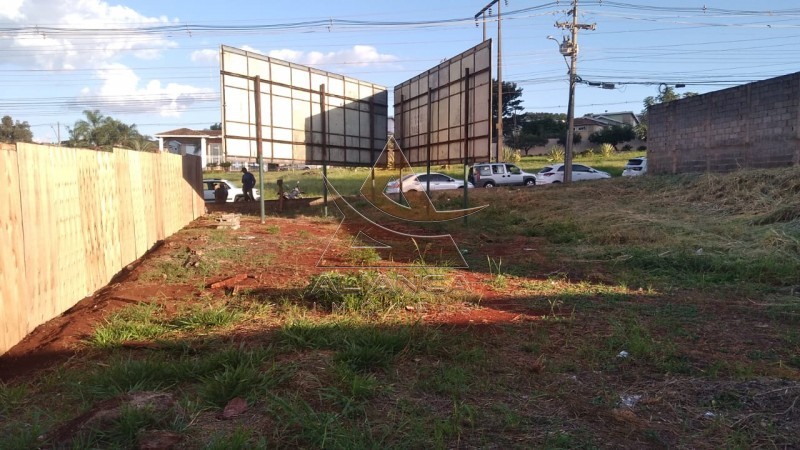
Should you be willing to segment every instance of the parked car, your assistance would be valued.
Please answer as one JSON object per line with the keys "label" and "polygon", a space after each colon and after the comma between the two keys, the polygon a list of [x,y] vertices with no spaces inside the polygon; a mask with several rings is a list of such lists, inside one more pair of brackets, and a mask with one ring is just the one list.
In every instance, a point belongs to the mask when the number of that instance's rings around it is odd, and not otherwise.
{"label": "parked car", "polygon": [[629,159],[623,169],[622,176],[639,176],[644,175],[647,171],[647,157],[638,157],[636,158]]}
{"label": "parked car", "polygon": [[521,185],[532,186],[537,183],[536,174],[525,172],[515,165],[508,163],[480,163],[472,166],[469,170],[468,177],[469,181],[476,186],[490,188],[496,186]]}
{"label": "parked car", "polygon": [[[237,202],[244,201],[244,194],[241,188],[238,188],[229,181],[224,179],[212,178],[212,179],[203,179],[203,194],[205,202],[211,202],[215,201],[215,196],[214,194],[217,184],[222,183],[228,191],[228,195],[227,202]],[[253,189],[254,198],[259,199],[259,193],[257,189]]]}
{"label": "parked car", "polygon": [[311,166],[310,166],[306,164],[301,164],[297,163],[299,164],[289,164],[280,166],[278,170],[281,171],[304,171],[311,170]]}
{"label": "parked car", "polygon": [[[536,174],[537,180],[537,184],[542,184],[559,183],[563,182],[564,176],[564,164],[560,163],[551,165],[545,167]],[[612,178],[609,173],[595,169],[585,165],[579,164],[572,164],[572,181],[579,181]]]}
{"label": "parked car", "polygon": [[[464,181],[455,179],[449,176],[440,173],[432,172],[429,174],[410,174],[402,177],[402,186],[403,192],[427,191],[428,180],[430,175],[430,187],[431,191],[437,190],[458,189],[463,189]],[[397,194],[400,189],[400,180],[393,180],[388,182],[384,192],[387,194]],[[467,188],[472,188],[475,186],[469,182]]]}

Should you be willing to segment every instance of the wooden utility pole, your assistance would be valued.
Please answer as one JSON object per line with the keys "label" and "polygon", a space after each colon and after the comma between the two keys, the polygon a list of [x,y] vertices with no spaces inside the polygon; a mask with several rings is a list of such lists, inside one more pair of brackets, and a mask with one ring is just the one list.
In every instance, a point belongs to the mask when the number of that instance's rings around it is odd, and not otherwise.
{"label": "wooden utility pole", "polygon": [[[474,16],[477,22],[478,17],[483,15],[483,26],[484,24],[483,40],[486,41],[486,35],[485,20],[487,11],[491,14],[490,8],[496,4],[498,9],[497,20],[498,27],[497,48],[497,74],[498,116],[496,125],[497,131],[497,146],[495,154],[495,161],[499,161],[502,150],[503,142],[503,125],[502,120],[503,116],[502,87],[502,47],[501,18],[501,4],[500,0],[493,0]],[[489,146],[491,146],[491,134]],[[508,4],[508,0],[504,1]]]}
{"label": "wooden utility pole", "polygon": [[574,104],[575,86],[577,78],[576,71],[576,66],[578,50],[577,38],[579,29],[595,30],[596,24],[580,24],[577,22],[578,8],[578,0],[573,0],[571,13],[572,17],[572,22],[556,22],[555,26],[558,28],[571,30],[571,41],[564,40],[560,46],[560,53],[565,56],[570,56],[571,60],[569,71],[569,90],[567,136],[565,148],[564,165],[564,183],[570,183],[572,180],[573,140],[574,136]]}

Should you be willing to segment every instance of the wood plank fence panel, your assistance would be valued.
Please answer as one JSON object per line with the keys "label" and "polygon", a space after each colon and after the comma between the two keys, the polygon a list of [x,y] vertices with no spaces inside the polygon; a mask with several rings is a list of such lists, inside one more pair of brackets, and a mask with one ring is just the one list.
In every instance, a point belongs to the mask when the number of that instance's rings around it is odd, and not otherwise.
{"label": "wood plank fence panel", "polygon": [[148,239],[148,216],[145,208],[144,191],[147,182],[142,176],[143,171],[142,160],[150,156],[139,152],[129,152],[128,155],[130,167],[130,179],[132,180],[129,186],[132,205],[134,234],[136,254],[137,258],[144,254],[150,247]]}
{"label": "wood plank fence panel", "polygon": [[111,152],[96,152],[98,175],[96,186],[98,201],[97,206],[100,212],[99,237],[100,241],[104,243],[104,249],[103,253],[104,261],[103,269],[100,273],[102,277],[101,288],[117,273],[121,270],[122,266],[120,255],[119,228],[119,202],[116,172],[115,166],[116,162],[115,154]]}
{"label": "wood plank fence panel", "polygon": [[103,286],[127,264],[146,253],[157,240],[164,239],[204,213],[205,208],[202,196],[200,158],[119,150],[107,152],[26,144],[16,146],[0,145],[0,235],[4,248],[0,255],[0,354],[4,353],[36,327],[72,307],[75,303]]}
{"label": "wood plank fence panel", "polygon": [[50,148],[50,157],[53,168],[49,182],[49,195],[51,199],[51,206],[54,216],[57,251],[56,272],[56,308],[49,313],[54,316],[69,307],[76,296],[84,296],[90,293],[86,279],[87,273],[83,240],[83,224],[81,218],[80,190],[77,170],[73,170],[77,163],[77,150],[70,148]]}
{"label": "wood plank fence panel", "polygon": [[25,248],[26,276],[29,294],[38,301],[27,304],[30,323],[38,324],[50,318],[56,309],[55,283],[54,276],[57,253],[52,225],[53,219],[51,204],[52,199],[48,196],[51,167],[49,147],[37,146],[29,144],[18,144],[17,148],[21,183],[20,190]]}
{"label": "wood plank fence panel", "polygon": [[81,206],[81,220],[83,227],[83,239],[85,264],[87,268],[87,286],[90,291],[94,291],[105,285],[104,276],[106,272],[105,262],[101,212],[100,208],[101,202],[98,178],[97,156],[95,150],[77,150],[79,185],[79,198]]}
{"label": "wood plank fence panel", "polygon": [[[120,259],[122,263],[127,264],[135,260],[147,250],[142,244],[142,253],[137,253],[136,225],[136,216],[139,215],[134,208],[133,193],[131,186],[133,179],[137,184],[141,184],[141,180],[137,178],[132,179],[131,166],[132,152],[119,149],[114,149],[114,153],[116,161],[117,197],[119,200],[119,234],[118,238],[120,247]],[[144,220],[143,216],[140,220]]]}
{"label": "wood plank fence panel", "polygon": [[21,207],[20,182],[16,147],[3,145],[0,149],[0,240],[3,244],[3,251],[0,251],[0,319],[0,353],[11,347],[29,331],[28,318],[25,301],[29,299],[25,270],[25,249]]}

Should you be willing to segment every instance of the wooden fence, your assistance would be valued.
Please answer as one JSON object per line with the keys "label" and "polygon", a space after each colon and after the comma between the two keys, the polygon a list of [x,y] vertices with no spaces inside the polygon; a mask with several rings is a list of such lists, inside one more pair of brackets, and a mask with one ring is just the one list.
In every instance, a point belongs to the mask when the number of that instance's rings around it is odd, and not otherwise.
{"label": "wooden fence", "polygon": [[178,231],[188,223],[204,213],[202,193],[202,171],[200,157],[162,153],[156,154],[117,149],[111,152],[28,144],[0,145],[0,354],[4,353],[36,327],[67,310],[80,300],[108,283],[123,267],[139,258],[158,241]]}

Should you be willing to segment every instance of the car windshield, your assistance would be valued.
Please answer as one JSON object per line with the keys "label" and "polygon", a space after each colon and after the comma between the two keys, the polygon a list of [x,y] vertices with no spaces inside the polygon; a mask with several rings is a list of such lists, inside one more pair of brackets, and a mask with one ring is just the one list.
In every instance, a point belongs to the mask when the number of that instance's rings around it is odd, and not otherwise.
{"label": "car windshield", "polygon": [[642,164],[642,160],[638,159],[630,159],[632,160],[628,160],[627,165],[632,166],[637,166]]}

